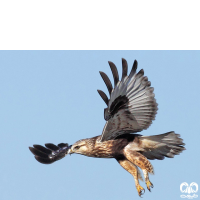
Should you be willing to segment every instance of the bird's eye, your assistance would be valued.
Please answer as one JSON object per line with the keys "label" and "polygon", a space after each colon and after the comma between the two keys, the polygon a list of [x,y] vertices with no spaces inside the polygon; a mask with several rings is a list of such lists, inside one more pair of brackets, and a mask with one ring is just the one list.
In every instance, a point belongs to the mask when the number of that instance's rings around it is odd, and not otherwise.
{"label": "bird's eye", "polygon": [[75,146],[74,149],[77,150],[81,147],[79,146]]}

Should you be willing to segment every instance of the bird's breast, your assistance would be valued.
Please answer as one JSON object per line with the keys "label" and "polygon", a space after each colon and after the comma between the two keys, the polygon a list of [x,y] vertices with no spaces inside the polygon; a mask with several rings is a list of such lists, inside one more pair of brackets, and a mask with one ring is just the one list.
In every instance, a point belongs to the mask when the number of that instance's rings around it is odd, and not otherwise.
{"label": "bird's breast", "polygon": [[102,142],[98,142],[98,139],[95,143],[95,144],[92,149],[90,153],[91,158],[92,157],[107,158],[113,158],[121,154],[123,150],[123,148],[127,145],[127,141],[125,141],[122,139],[118,139],[114,140],[110,140]]}

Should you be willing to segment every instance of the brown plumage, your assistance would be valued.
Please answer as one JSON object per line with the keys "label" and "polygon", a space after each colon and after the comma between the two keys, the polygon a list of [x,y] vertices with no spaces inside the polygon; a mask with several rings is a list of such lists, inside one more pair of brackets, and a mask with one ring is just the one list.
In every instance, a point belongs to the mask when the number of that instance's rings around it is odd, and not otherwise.
{"label": "brown plumage", "polygon": [[52,163],[64,157],[68,154],[76,153],[91,157],[108,158],[115,158],[122,167],[130,173],[131,173],[134,178],[139,197],[143,194],[144,188],[139,185],[139,179],[142,180],[142,177],[138,168],[142,170],[145,179],[146,185],[149,191],[153,186],[149,179],[149,173],[154,174],[153,167],[149,160],[157,159],[161,160],[165,157],[171,158],[185,150],[183,141],[177,133],[176,135],[173,131],[164,134],[149,136],[143,136],[135,133],[148,128],[154,119],[158,109],[151,84],[144,75],[143,69],[136,73],[137,65],[138,65],[136,60],[128,77],[127,72],[128,66],[126,60],[122,58],[122,78],[120,82],[116,66],[111,61],[109,63],[114,79],[114,89],[110,80],[106,74],[100,71],[100,73],[109,91],[110,99],[107,96],[102,90],[97,90],[107,106],[104,110],[104,119],[107,121],[104,127],[102,134],[92,138],[80,140],[70,146],[66,143],[60,143],[57,146],[51,143],[45,144],[46,148],[39,145],[33,145],[33,147],[29,147],[30,151],[34,154],[36,159],[40,162],[46,164]]}

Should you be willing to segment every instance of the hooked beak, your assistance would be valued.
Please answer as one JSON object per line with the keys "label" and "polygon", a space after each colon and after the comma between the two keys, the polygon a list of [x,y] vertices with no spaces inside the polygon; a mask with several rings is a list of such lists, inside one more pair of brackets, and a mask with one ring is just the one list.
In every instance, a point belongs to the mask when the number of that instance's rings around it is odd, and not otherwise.
{"label": "hooked beak", "polygon": [[69,148],[67,154],[70,154],[70,156],[73,152],[71,148],[72,146],[73,145],[69,146]]}

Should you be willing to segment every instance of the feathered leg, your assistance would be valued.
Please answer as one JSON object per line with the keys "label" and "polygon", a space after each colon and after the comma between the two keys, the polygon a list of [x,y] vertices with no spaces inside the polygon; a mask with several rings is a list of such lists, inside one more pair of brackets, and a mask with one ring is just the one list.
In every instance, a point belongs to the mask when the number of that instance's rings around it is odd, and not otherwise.
{"label": "feathered leg", "polygon": [[134,177],[136,188],[138,192],[138,195],[141,196],[145,192],[144,188],[139,185],[139,180],[137,179],[141,179],[142,181],[142,178],[138,169],[136,165],[132,164],[131,162],[126,159],[117,159],[117,160],[122,167],[126,170]]}
{"label": "feathered leg", "polygon": [[138,152],[127,149],[125,149],[124,152],[124,154],[129,161],[135,165],[142,169],[145,179],[145,182],[149,191],[150,191],[150,188],[153,188],[153,184],[150,182],[149,178],[148,173],[153,173],[151,174],[155,173],[153,171],[153,167],[147,158]]}

